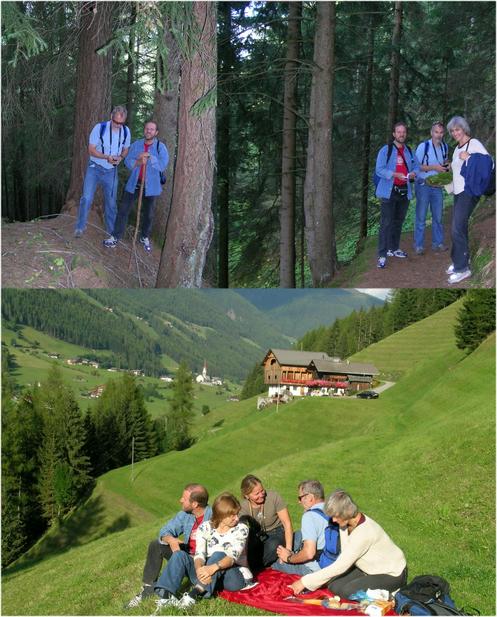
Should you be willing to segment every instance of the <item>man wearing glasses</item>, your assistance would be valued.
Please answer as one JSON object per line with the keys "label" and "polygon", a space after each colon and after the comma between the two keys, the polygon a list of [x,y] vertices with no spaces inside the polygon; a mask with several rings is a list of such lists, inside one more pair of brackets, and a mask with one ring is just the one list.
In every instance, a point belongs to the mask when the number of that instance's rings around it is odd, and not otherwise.
{"label": "man wearing glasses", "polygon": [[281,545],[276,549],[279,559],[271,568],[286,573],[304,575],[319,570],[319,557],[325,545],[325,530],[328,524],[328,518],[324,511],[324,490],[322,484],[315,480],[305,480],[298,485],[298,500],[304,511],[301,521],[301,530],[294,533],[293,552]]}
{"label": "man wearing glasses", "polygon": [[78,215],[74,235],[77,239],[82,236],[87,224],[88,215],[92,204],[97,186],[101,185],[104,196],[105,212],[105,226],[110,235],[113,231],[117,210],[116,206],[117,186],[117,166],[127,155],[131,139],[130,129],[125,125],[127,114],[126,108],[117,105],[112,111],[110,121],[97,124],[90,133],[88,151],[90,156],[83,186],[83,194],[80,200]]}

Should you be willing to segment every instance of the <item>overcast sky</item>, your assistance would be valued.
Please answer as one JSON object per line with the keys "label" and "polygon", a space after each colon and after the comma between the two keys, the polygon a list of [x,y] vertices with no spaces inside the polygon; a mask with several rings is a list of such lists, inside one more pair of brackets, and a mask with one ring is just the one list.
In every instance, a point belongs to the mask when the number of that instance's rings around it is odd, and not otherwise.
{"label": "overcast sky", "polygon": [[386,299],[387,295],[390,293],[391,289],[389,288],[355,288],[359,291],[379,298],[383,300]]}

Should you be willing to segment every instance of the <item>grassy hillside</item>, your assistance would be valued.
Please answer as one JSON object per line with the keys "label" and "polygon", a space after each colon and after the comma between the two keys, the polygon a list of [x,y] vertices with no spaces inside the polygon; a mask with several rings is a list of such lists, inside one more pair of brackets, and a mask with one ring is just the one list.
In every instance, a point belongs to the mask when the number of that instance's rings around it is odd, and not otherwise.
{"label": "grassy hillside", "polygon": [[461,299],[434,314],[422,320],[351,356],[350,360],[361,362],[371,362],[379,368],[385,376],[389,376],[395,379],[413,367],[417,362],[441,356],[452,351],[455,347],[454,324],[457,314],[462,304]]}
{"label": "grassy hillside", "polygon": [[[171,453],[137,464],[133,482],[129,468],[116,469],[102,477],[92,498],[60,530],[54,530],[25,558],[7,570],[3,580],[2,609],[4,614],[122,614],[122,604],[138,589],[148,540],[154,537],[162,521],[178,509],[178,498],[185,483],[194,480],[206,483],[212,495],[226,489],[237,493],[241,478],[250,471],[262,477],[266,485],[279,491],[288,502],[293,521],[297,526],[302,511],[296,500],[296,484],[304,478],[318,477],[328,492],[339,486],[349,489],[363,510],[377,520],[406,552],[410,577],[431,572],[449,579],[457,604],[478,607],[482,614],[495,614],[495,336],[490,337],[476,352],[466,357],[453,343],[447,344],[448,331],[440,326],[453,321],[455,312],[445,311],[444,319],[435,327],[440,313],[420,323],[417,338],[427,329],[432,347],[412,351],[410,367],[405,359],[407,340],[398,333],[385,341],[388,353],[375,344],[370,358],[365,350],[361,356],[395,371],[395,357],[401,358],[402,374],[397,384],[375,401],[308,398],[257,413],[254,398],[237,404],[224,412],[219,409],[198,421],[199,442],[187,451]],[[198,604],[197,614],[258,614],[254,610],[216,600]],[[129,614],[149,614],[153,609],[152,602]]]}

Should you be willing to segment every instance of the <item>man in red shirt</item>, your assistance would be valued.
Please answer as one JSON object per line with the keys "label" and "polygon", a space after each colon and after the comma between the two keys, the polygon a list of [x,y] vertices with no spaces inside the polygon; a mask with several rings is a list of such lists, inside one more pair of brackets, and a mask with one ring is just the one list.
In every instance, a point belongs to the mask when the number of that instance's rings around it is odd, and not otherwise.
{"label": "man in red shirt", "polygon": [[378,267],[384,269],[387,257],[407,258],[407,254],[399,248],[402,226],[406,216],[412,192],[409,182],[413,180],[419,170],[419,163],[406,143],[407,135],[407,127],[404,123],[400,122],[394,126],[393,135],[393,143],[385,146],[379,151],[376,164],[376,173],[379,178],[376,195],[381,201],[381,214],[378,251]]}

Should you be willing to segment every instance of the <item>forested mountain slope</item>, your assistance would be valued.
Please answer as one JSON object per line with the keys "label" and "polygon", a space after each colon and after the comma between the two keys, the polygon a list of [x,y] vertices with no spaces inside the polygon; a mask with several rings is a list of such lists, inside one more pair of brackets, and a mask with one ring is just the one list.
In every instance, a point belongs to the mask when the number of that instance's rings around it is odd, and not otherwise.
{"label": "forested mountain slope", "polygon": [[[457,604],[478,607],[483,614],[495,614],[495,560],[495,334],[469,355],[456,348],[445,329],[429,323],[435,316],[406,328],[420,337],[427,328],[434,345],[430,348],[418,347],[397,383],[373,402],[356,399],[297,399],[288,405],[257,412],[254,399],[246,400],[221,423],[222,409],[201,419],[197,427],[202,438],[188,450],[170,453],[139,463],[132,482],[129,468],[117,469],[100,478],[94,495],[59,529],[53,529],[26,558],[9,568],[4,575],[2,609],[9,614],[118,614],[140,580],[147,542],[154,537],[163,519],[176,511],[182,486],[193,479],[207,484],[212,496],[224,489],[238,493],[240,479],[248,472],[261,476],[268,488],[278,489],[286,500],[296,525],[301,511],[295,499],[297,482],[306,477],[318,477],[328,492],[339,485],[351,491],[362,509],[379,522],[406,553],[410,577],[429,572],[448,578]],[[381,370],[390,370],[390,356],[399,355],[409,342],[398,333],[383,342],[389,346],[384,355],[373,355]],[[218,600],[196,606],[200,614],[233,614],[236,608]],[[441,311],[444,323],[454,325],[454,313]],[[54,589],[53,581],[63,579],[65,584]],[[22,589],[37,589],[26,597]]]}

